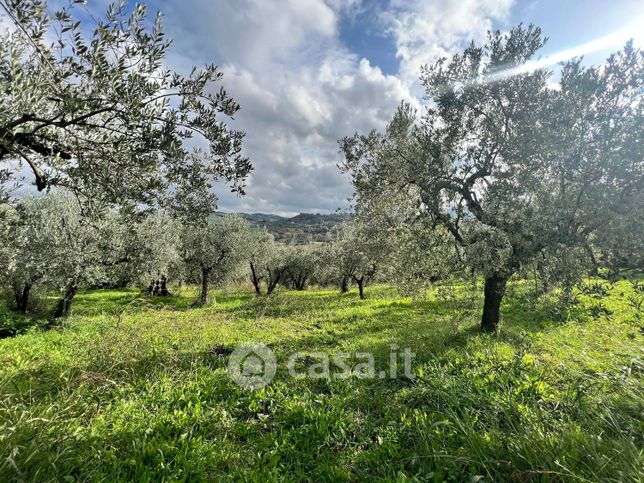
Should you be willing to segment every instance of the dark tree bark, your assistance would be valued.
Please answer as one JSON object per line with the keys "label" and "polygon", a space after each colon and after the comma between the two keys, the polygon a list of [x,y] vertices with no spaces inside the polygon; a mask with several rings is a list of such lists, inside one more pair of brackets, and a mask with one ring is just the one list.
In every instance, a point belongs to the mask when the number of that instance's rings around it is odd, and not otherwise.
{"label": "dark tree bark", "polygon": [[269,280],[269,282],[267,288],[267,293],[268,295],[272,294],[277,285],[279,279],[275,280]]}
{"label": "dark tree bark", "polygon": [[280,270],[276,272],[271,272],[271,270],[267,269],[269,275],[268,280],[267,294],[269,295],[273,292],[277,285],[282,275],[284,270]]}
{"label": "dark tree bark", "polygon": [[251,280],[254,287],[255,288],[256,296],[260,296],[261,294],[260,278],[257,275],[256,270],[252,261],[250,262],[251,276]]}
{"label": "dark tree bark", "polygon": [[20,287],[14,287],[14,294],[17,312],[21,314],[27,314],[30,291],[32,287],[32,282],[27,282],[22,286],[22,290]]}
{"label": "dark tree bark", "polygon": [[16,329],[12,328],[8,328],[0,327],[0,339],[7,338],[15,336],[17,332]]}
{"label": "dark tree bark", "polygon": [[358,278],[354,276],[353,278],[358,285],[360,299],[365,299],[364,291],[365,277]]}
{"label": "dark tree bark", "polygon": [[158,293],[162,296],[168,296],[169,292],[167,288],[167,278],[164,274],[161,278],[160,292]]}
{"label": "dark tree bark", "polygon": [[485,279],[484,292],[484,304],[481,322],[481,329],[486,332],[494,332],[497,330],[500,318],[500,308],[502,299],[504,295],[509,276],[496,272]]}
{"label": "dark tree bark", "polygon": [[341,285],[340,287],[341,293],[347,293],[348,291],[348,287],[349,277],[345,276],[343,276],[341,281]]}
{"label": "dark tree bark", "polygon": [[201,306],[206,305],[207,301],[208,291],[209,279],[209,275],[211,271],[211,268],[202,268],[202,282],[200,298],[199,303]]}
{"label": "dark tree bark", "polygon": [[68,316],[72,305],[73,300],[77,292],[78,288],[75,282],[71,282],[67,287],[64,295],[59,301],[53,314],[53,318],[63,318]]}
{"label": "dark tree bark", "polygon": [[303,291],[306,287],[307,275],[303,274],[299,274],[298,276],[294,277],[293,276],[294,284],[294,288],[299,291]]}

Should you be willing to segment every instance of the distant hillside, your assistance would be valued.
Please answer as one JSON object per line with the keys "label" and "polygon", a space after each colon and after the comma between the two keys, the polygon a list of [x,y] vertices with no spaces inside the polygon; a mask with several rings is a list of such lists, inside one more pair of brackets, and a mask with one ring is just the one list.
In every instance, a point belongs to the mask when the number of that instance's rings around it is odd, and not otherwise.
{"label": "distant hillside", "polygon": [[343,214],[323,214],[301,213],[295,216],[289,218],[271,214],[254,213],[250,214],[244,213],[239,214],[244,217],[252,224],[259,226],[264,226],[268,231],[274,235],[276,240],[288,243],[292,243],[323,242],[328,240],[328,234],[332,227],[349,219],[351,215]]}

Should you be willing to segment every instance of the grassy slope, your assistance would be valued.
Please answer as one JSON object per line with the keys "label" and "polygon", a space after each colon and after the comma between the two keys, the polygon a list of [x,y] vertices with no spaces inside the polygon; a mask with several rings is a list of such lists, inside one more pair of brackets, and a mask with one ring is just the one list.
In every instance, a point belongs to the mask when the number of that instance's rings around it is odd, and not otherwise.
{"label": "grassy slope", "polygon": [[[621,282],[600,302],[614,312],[610,320],[577,314],[567,323],[549,322],[549,303],[531,304],[516,283],[504,306],[505,322],[501,336],[481,335],[476,330],[480,301],[475,291],[461,287],[454,292],[439,288],[421,303],[402,298],[386,287],[371,288],[368,301],[359,301],[354,293],[342,295],[331,291],[282,292],[273,297],[257,299],[246,293],[218,293],[218,304],[201,309],[189,309],[190,295],[150,301],[128,291],[96,291],[80,295],[73,316],[64,329],[27,334],[0,341],[0,479],[158,480],[163,479],[327,480],[467,480],[480,474],[488,481],[501,479],[523,481],[642,481],[642,350],[641,315],[626,301],[633,293],[629,283]],[[293,350],[367,350],[375,353],[378,368],[387,368],[391,343],[414,349],[416,380],[295,380],[287,375],[283,362]],[[245,341],[262,341],[274,348],[282,365],[272,385],[260,391],[241,390],[226,375],[226,357],[208,354],[207,349],[219,345],[233,346]],[[583,307],[596,307],[599,301],[581,295]]]}

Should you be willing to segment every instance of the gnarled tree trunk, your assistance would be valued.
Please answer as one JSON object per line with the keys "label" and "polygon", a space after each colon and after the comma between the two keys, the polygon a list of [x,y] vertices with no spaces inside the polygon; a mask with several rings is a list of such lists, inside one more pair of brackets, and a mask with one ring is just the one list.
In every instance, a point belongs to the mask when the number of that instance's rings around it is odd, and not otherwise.
{"label": "gnarled tree trunk", "polygon": [[539,289],[541,294],[545,294],[549,292],[549,287],[548,280],[546,272],[545,263],[543,256],[536,259],[536,274],[539,279],[540,285],[541,286],[537,285],[537,292],[539,295]]}
{"label": "gnarled tree trunk", "polygon": [[365,299],[364,290],[365,277],[358,278],[354,276],[355,277],[353,277],[358,286],[360,299]]}
{"label": "gnarled tree trunk", "polygon": [[199,303],[201,306],[206,305],[208,296],[209,276],[211,269],[209,268],[202,268],[202,281],[200,298]]}
{"label": "gnarled tree trunk", "polygon": [[267,294],[269,295],[273,292],[277,285],[282,275],[283,271],[284,270],[279,270],[275,272],[272,272],[269,268],[268,271],[267,269],[268,273],[269,274],[267,282],[268,282],[267,290]]}
{"label": "gnarled tree trunk", "polygon": [[343,276],[341,281],[341,285],[340,287],[341,293],[345,293],[349,291],[348,290],[349,277],[345,276]]}
{"label": "gnarled tree trunk", "polygon": [[481,330],[488,332],[496,332],[500,319],[500,308],[502,299],[504,295],[509,276],[496,272],[485,279],[484,292],[484,304],[481,322]]}
{"label": "gnarled tree trunk", "polygon": [[296,290],[301,291],[305,290],[306,286],[307,276],[308,275],[300,274],[296,277],[294,277],[295,287]]}
{"label": "gnarled tree trunk", "polygon": [[53,314],[53,318],[63,318],[68,316],[72,305],[73,300],[77,292],[78,288],[76,282],[71,282],[67,287],[64,295],[59,301]]}
{"label": "gnarled tree trunk", "polygon": [[164,274],[161,278],[160,290],[159,295],[162,296],[168,296],[169,292],[167,288],[167,278]]}
{"label": "gnarled tree trunk", "polygon": [[261,295],[261,291],[260,280],[256,272],[256,270],[252,261],[250,262],[251,276],[251,280],[254,287],[255,288],[256,296],[260,296]]}
{"label": "gnarled tree trunk", "polygon": [[14,287],[14,294],[17,312],[23,314],[27,313],[30,291],[32,287],[32,283],[27,282],[21,287]]}

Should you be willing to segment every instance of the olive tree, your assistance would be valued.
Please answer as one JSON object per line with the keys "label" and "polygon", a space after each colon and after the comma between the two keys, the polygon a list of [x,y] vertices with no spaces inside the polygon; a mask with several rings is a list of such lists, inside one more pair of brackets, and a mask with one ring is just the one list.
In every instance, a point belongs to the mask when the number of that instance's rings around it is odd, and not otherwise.
{"label": "olive tree", "polygon": [[25,168],[39,192],[55,186],[66,187],[93,205],[100,201],[138,204],[171,203],[184,209],[209,211],[217,200],[211,189],[216,180],[231,182],[233,191],[243,192],[243,183],[251,168],[250,161],[241,154],[242,132],[232,130],[224,123],[239,110],[239,106],[219,84],[223,75],[214,64],[194,69],[186,76],[168,69],[164,63],[171,42],[164,34],[160,16],[149,23],[145,5],[138,4],[132,9],[123,0],[110,5],[104,17],[96,18],[81,1],[73,0],[68,7],[53,12],[45,0],[0,0],[0,182],[19,175]]}
{"label": "olive tree", "polygon": [[122,237],[122,250],[127,256],[127,262],[113,267],[111,277],[117,286],[126,286],[132,284],[142,287],[147,287],[150,283],[154,284],[158,281],[167,281],[169,277],[178,278],[182,275],[182,265],[180,253],[181,222],[173,217],[166,211],[159,210],[145,215],[131,216],[127,214],[121,214],[120,223],[125,228]]}
{"label": "olive tree", "polygon": [[78,290],[84,286],[103,285],[110,283],[110,274],[113,267],[127,263],[131,256],[124,239],[125,227],[116,213],[107,210],[92,218],[86,217],[76,199],[69,196],[48,196],[54,198],[57,205],[57,210],[51,222],[60,225],[59,237],[56,242],[51,274],[52,284],[61,291],[62,295],[57,304],[53,314],[54,317],[67,317]]}
{"label": "olive tree", "polygon": [[319,264],[315,276],[315,280],[319,285],[327,287],[336,287],[340,289],[341,293],[346,293],[349,289],[350,280],[339,272],[337,268],[337,257],[340,250],[338,243],[332,243],[334,238],[333,235],[337,232],[338,228],[332,228],[329,233],[329,240],[321,245],[320,249]]}
{"label": "olive tree", "polygon": [[298,290],[305,290],[307,285],[315,276],[318,270],[322,260],[322,253],[319,244],[310,243],[302,245],[288,245],[287,252],[286,272],[287,280],[293,289]]}
{"label": "olive tree", "polygon": [[288,246],[282,244],[275,241],[273,235],[269,233],[264,229],[254,229],[249,243],[250,251],[249,261],[250,277],[257,296],[261,295],[261,286],[263,281],[266,285],[266,290],[268,295],[272,294],[279,283],[284,281],[289,265],[291,253]]}
{"label": "olive tree", "polygon": [[262,271],[262,267],[272,244],[274,243],[274,237],[264,227],[251,230],[248,242],[248,246],[249,276],[257,296],[261,296],[261,283],[264,278]]}
{"label": "olive tree", "polygon": [[246,220],[237,215],[225,215],[199,223],[186,223],[183,228],[181,239],[182,246],[181,250],[188,273],[195,279],[199,280],[201,284],[201,290],[198,304],[205,305],[208,300],[208,291],[210,283],[222,284],[231,278],[242,266],[246,266],[249,257],[248,242],[251,232],[250,228]]}
{"label": "olive tree", "polygon": [[279,283],[283,281],[289,265],[290,250],[287,246],[275,241],[273,236],[264,230],[255,230],[253,238],[254,242],[251,242],[252,250],[250,256],[250,277],[257,296],[261,295],[261,285],[263,280],[266,285],[266,290],[268,295],[272,294]]}
{"label": "olive tree", "polygon": [[[551,72],[530,63],[544,43],[540,28],[518,26],[506,34],[491,32],[484,46],[471,45],[462,52],[423,68],[421,77],[429,102],[420,119],[410,106],[402,104],[385,132],[343,139],[342,146],[347,158],[342,168],[351,174],[356,191],[358,211],[374,199],[403,192],[415,200],[419,211],[431,224],[443,226],[455,241],[470,266],[478,268],[485,276],[482,328],[492,332],[498,327],[501,303],[508,279],[543,253],[553,256],[582,248],[592,264],[598,232],[620,226],[620,218],[642,210],[643,165],[642,120],[643,59],[641,51],[629,44],[600,67],[583,67],[578,59],[563,63],[557,88],[551,87]],[[641,226],[629,236],[641,238]]]}
{"label": "olive tree", "polygon": [[417,295],[440,281],[453,279],[455,274],[463,274],[463,265],[457,248],[450,241],[446,232],[439,227],[434,227],[421,217],[414,220],[395,221],[389,234],[390,240],[390,250],[381,264],[380,276],[389,283],[394,284],[404,295]]}
{"label": "olive tree", "polygon": [[75,198],[60,193],[21,199],[15,207],[3,206],[4,217],[8,222],[8,230],[3,232],[3,246],[1,261],[4,275],[14,291],[17,310],[26,313],[32,288],[37,284],[48,290],[60,290],[62,294],[53,315],[58,318],[67,316],[76,293],[81,286],[105,282],[108,278],[108,268],[128,261],[128,254],[123,245],[123,227],[115,213],[107,212],[100,217],[91,219],[84,217]]}
{"label": "olive tree", "polygon": [[341,281],[341,291],[345,293],[348,289],[348,282],[352,281],[357,284],[360,298],[365,299],[364,288],[376,275],[388,251],[387,239],[375,235],[376,227],[352,222],[345,222],[333,228],[331,236],[330,249],[328,253],[333,257],[332,263],[333,269]]}
{"label": "olive tree", "polygon": [[266,257],[262,266],[267,286],[267,294],[271,295],[283,278],[288,267],[288,260],[289,253],[287,247],[280,243],[276,242],[270,245]]}
{"label": "olive tree", "polygon": [[370,240],[371,249],[379,252],[378,278],[393,284],[405,295],[416,295],[440,280],[452,279],[455,274],[462,274],[463,268],[462,257],[455,242],[449,239],[444,228],[431,223],[419,209],[416,197],[411,195],[416,190],[412,189],[389,193],[385,196],[372,199],[360,205],[353,218],[362,231]]}
{"label": "olive tree", "polygon": [[55,212],[55,206],[44,199],[26,197],[15,207],[7,205],[2,207],[2,230],[0,242],[0,273],[2,273],[3,283],[9,286],[14,296],[16,310],[20,313],[26,313],[29,307],[30,295],[35,284],[46,284],[48,272],[52,269],[52,262],[57,256],[56,250],[52,250],[60,237],[60,227],[56,224],[52,224],[52,219]]}

